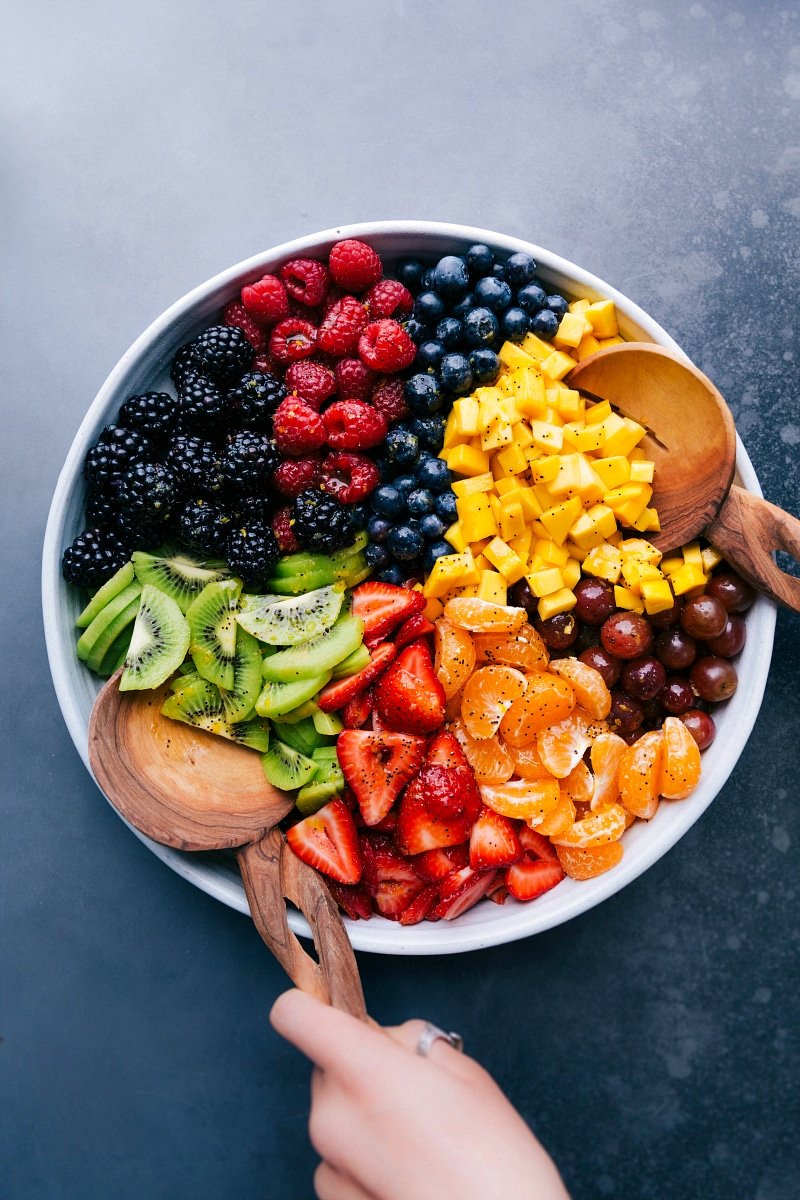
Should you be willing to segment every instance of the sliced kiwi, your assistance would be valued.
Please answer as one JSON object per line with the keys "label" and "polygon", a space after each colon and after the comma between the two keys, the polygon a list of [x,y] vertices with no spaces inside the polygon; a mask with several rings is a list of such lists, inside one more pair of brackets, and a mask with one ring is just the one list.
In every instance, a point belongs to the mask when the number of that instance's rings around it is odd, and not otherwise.
{"label": "sliced kiwi", "polygon": [[369,540],[366,531],[361,530],[357,533],[352,544],[336,552],[330,556],[332,564],[337,571],[341,570],[348,560],[354,556],[365,550]]}
{"label": "sliced kiwi", "polygon": [[264,659],[262,668],[265,678],[283,682],[311,677],[332,668],[344,658],[349,657],[362,641],[364,625],[360,618],[346,614],[339,617],[329,630],[299,645],[294,645]]}
{"label": "sliced kiwi", "polygon": [[150,689],[160,686],[183,662],[189,646],[189,628],[187,620],[174,600],[152,585],[144,585],[119,686],[121,691]]}
{"label": "sliced kiwi", "polygon": [[274,576],[267,581],[267,585],[273,592],[285,595],[300,595],[336,582],[336,576],[331,568],[312,569],[296,575],[286,576]]}
{"label": "sliced kiwi", "polygon": [[336,736],[341,732],[344,727],[340,718],[335,712],[327,713],[317,708],[317,712],[311,715],[313,723],[318,733],[324,736]]}
{"label": "sliced kiwi", "polygon": [[253,713],[255,702],[262,688],[262,663],[260,646],[257,640],[240,627],[236,626],[235,652],[233,665],[234,671],[234,687],[230,690],[222,690],[221,695],[227,718],[232,723],[243,721]]}
{"label": "sliced kiwi", "polygon": [[173,598],[177,603],[182,612],[186,613],[190,605],[209,583],[231,577],[231,572],[225,563],[218,560],[198,560],[182,554],[159,556],[136,550],[131,557],[136,577],[142,584],[149,583]]}
{"label": "sliced kiwi", "polygon": [[296,680],[286,683],[267,680],[256,702],[255,708],[259,716],[272,718],[283,716],[312,698],[330,680],[330,671],[307,679]]}
{"label": "sliced kiwi", "polygon": [[191,603],[186,614],[191,633],[190,651],[197,670],[205,679],[231,692],[234,688],[236,641],[237,626],[235,616],[242,584],[237,580],[228,578],[207,584],[199,595]]}
{"label": "sliced kiwi", "polygon": [[215,685],[196,674],[184,678],[162,705],[161,713],[172,719],[177,720],[263,752],[269,748],[269,725],[257,719],[232,723],[227,720],[223,699],[219,689]]}
{"label": "sliced kiwi", "polygon": [[340,579],[344,582],[346,587],[353,588],[370,577],[372,573],[372,568],[367,564],[366,556],[362,553],[355,555],[349,560],[346,568],[340,575]]}
{"label": "sliced kiwi", "polygon": [[337,760],[326,760],[322,761],[315,759],[317,769],[312,779],[299,791],[295,801],[298,810],[304,815],[310,815],[344,790],[345,781]]}
{"label": "sliced kiwi", "polygon": [[293,723],[273,722],[275,733],[282,742],[303,754],[311,757],[315,750],[324,746],[324,737],[316,730],[311,716]]}
{"label": "sliced kiwi", "polygon": [[273,596],[243,595],[236,619],[242,627],[261,641],[278,646],[294,646],[308,641],[326,631],[333,625],[340,613],[344,599],[344,587],[340,582],[298,596],[276,602]]}
{"label": "sliced kiwi", "polygon": [[124,665],[131,638],[133,623],[133,619],[116,638],[105,655],[97,670],[97,674],[102,678],[108,678]]}
{"label": "sliced kiwi", "polygon": [[305,573],[318,567],[326,567],[330,568],[331,560],[327,555],[317,554],[306,551],[301,551],[296,553],[284,555],[278,559],[274,569],[273,575],[287,577]]}
{"label": "sliced kiwi", "polygon": [[137,582],[132,582],[105,605],[80,636],[77,643],[77,657],[88,664],[92,657],[92,669],[96,670],[112,643],[128,622],[119,625],[119,617],[134,604],[133,616],[128,619],[132,621],[138,608],[138,601],[141,594],[141,585]]}
{"label": "sliced kiwi", "polygon": [[112,577],[97,590],[76,620],[76,627],[83,629],[87,628],[106,605],[132,583],[134,576],[133,562],[128,562],[118,569]]}
{"label": "sliced kiwi", "polygon": [[323,765],[332,761],[338,763],[338,756],[335,743],[316,747],[311,753],[311,756],[314,760]]}
{"label": "sliced kiwi", "polygon": [[270,733],[269,724],[256,718],[234,723],[229,726],[231,738],[239,744],[262,752],[267,752],[270,742]]}
{"label": "sliced kiwi", "polygon": [[342,678],[356,674],[371,664],[370,652],[362,642],[352,653],[335,665],[333,672],[333,679]]}
{"label": "sliced kiwi", "polygon": [[304,702],[294,709],[280,715],[281,723],[285,725],[288,724],[293,724],[313,716],[315,712],[319,711],[318,706],[313,699]]}
{"label": "sliced kiwi", "polygon": [[316,771],[317,767],[314,761],[290,746],[275,738],[268,751],[262,757],[262,764],[266,777],[273,786],[285,790],[293,790],[301,787],[312,779]]}

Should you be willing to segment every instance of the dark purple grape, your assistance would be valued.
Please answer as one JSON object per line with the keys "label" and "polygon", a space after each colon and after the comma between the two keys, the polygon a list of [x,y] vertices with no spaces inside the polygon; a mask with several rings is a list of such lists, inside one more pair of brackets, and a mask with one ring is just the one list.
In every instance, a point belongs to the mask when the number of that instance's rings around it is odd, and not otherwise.
{"label": "dark purple grape", "polygon": [[696,696],[688,680],[680,676],[669,676],[657,697],[664,709],[672,715],[679,715],[687,712],[696,704]]}
{"label": "dark purple grape", "polygon": [[577,618],[591,626],[601,626],[615,611],[616,607],[613,586],[603,579],[586,576],[580,579],[573,589],[577,601],[574,611]]}
{"label": "dark purple grape", "polygon": [[663,610],[654,614],[648,614],[650,621],[654,628],[659,630],[668,628],[678,623],[683,607],[683,602],[681,597],[676,597],[671,608]]}
{"label": "dark purple grape", "polygon": [[752,605],[756,598],[756,592],[749,584],[733,571],[723,571],[713,576],[707,585],[706,594],[713,596],[720,600],[728,612],[739,613],[747,611]]}
{"label": "dark purple grape", "polygon": [[639,700],[651,700],[658,695],[666,681],[666,670],[658,658],[651,656],[643,656],[623,663],[620,678],[620,684],[625,693]]}
{"label": "dark purple grape", "polygon": [[612,688],[618,682],[622,665],[620,661],[612,655],[601,646],[585,648],[579,656],[580,660],[597,671],[602,677],[608,688]]}
{"label": "dark purple grape", "polygon": [[538,616],[538,599],[534,595],[530,587],[525,579],[521,579],[511,587],[508,601],[514,606],[524,608],[531,623],[537,622]]}
{"label": "dark purple grape", "polygon": [[729,699],[735,693],[738,683],[736,668],[728,660],[715,656],[707,656],[695,661],[690,673],[690,681],[699,696],[706,701],[717,702]]}
{"label": "dark purple grape", "polygon": [[574,615],[570,612],[558,614],[543,621],[535,621],[535,627],[549,649],[558,651],[568,649],[578,637],[579,627]]}
{"label": "dark purple grape", "polygon": [[746,643],[746,626],[744,618],[732,612],[727,618],[726,625],[722,633],[713,638],[706,639],[707,648],[715,655],[725,658],[731,658],[740,653]]}
{"label": "dark purple grape", "polygon": [[722,601],[711,595],[704,594],[690,598],[684,605],[679,624],[687,634],[699,640],[705,640],[718,636],[725,627],[727,613]]}
{"label": "dark purple grape", "polygon": [[642,725],[644,718],[644,712],[641,704],[633,698],[618,690],[611,691],[612,702],[607,721],[610,729],[623,735],[635,731]]}
{"label": "dark purple grape", "polygon": [[632,659],[647,653],[653,644],[653,631],[648,621],[639,614],[627,612],[617,612],[605,621],[601,629],[601,642],[605,649],[616,657],[623,659]]}
{"label": "dark purple grape", "polygon": [[670,671],[678,671],[687,669],[694,662],[697,655],[697,646],[694,640],[679,627],[672,627],[661,632],[655,639],[654,650],[657,657]]}
{"label": "dark purple grape", "polygon": [[681,719],[693,737],[701,751],[706,750],[714,741],[716,734],[716,727],[712,717],[708,714],[698,709],[693,709],[681,715]]}

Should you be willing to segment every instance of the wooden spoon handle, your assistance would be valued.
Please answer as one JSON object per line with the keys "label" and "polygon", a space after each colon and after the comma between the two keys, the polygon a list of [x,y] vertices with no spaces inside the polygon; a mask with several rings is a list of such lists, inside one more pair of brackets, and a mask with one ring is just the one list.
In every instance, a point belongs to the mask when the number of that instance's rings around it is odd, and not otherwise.
{"label": "wooden spoon handle", "polygon": [[772,551],[782,550],[800,562],[800,520],[759,497],[733,484],[716,518],[704,533],[706,537],[755,588],[795,611],[800,611],[800,580],[782,571],[771,558]]}
{"label": "wooden spoon handle", "polygon": [[[357,964],[337,906],[319,875],[292,852],[278,829],[273,829],[258,841],[241,848],[237,853],[242,879],[253,919],[259,933],[297,987],[334,1006],[366,1020],[366,1008]],[[319,962],[306,952],[288,925],[285,897],[304,913],[310,925]]]}

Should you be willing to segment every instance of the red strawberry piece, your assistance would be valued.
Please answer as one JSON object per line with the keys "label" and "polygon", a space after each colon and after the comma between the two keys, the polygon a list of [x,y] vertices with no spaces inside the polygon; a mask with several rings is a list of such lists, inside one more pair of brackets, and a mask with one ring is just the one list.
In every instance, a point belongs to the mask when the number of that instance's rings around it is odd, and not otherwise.
{"label": "red strawberry piece", "polygon": [[427,603],[421,593],[400,586],[378,581],[368,581],[357,586],[352,592],[352,613],[364,622],[364,638],[374,642],[381,639],[403,622],[421,611]]}
{"label": "red strawberry piece", "polygon": [[469,850],[467,842],[453,846],[425,851],[413,858],[413,865],[418,874],[424,879],[435,881],[439,881],[455,871],[469,865]]}
{"label": "red strawberry piece", "polygon": [[477,872],[468,866],[447,877],[440,885],[440,900],[433,910],[433,915],[450,921],[459,916],[475,904],[492,889],[497,877],[497,871],[487,871]]}
{"label": "red strawberry piece", "polygon": [[254,284],[244,287],[241,292],[241,301],[247,311],[258,321],[268,325],[276,323],[288,315],[289,308],[287,291],[284,284],[276,275],[268,274]]}
{"label": "red strawberry piece", "polygon": [[286,831],[286,841],[301,860],[341,883],[354,884],[361,879],[362,867],[358,835],[352,815],[346,805],[340,799],[328,803],[312,815],[292,826]]}
{"label": "red strawberry piece", "polygon": [[294,533],[293,528],[294,523],[292,510],[291,506],[284,506],[274,513],[270,523],[272,531],[276,538],[280,549],[283,553],[292,553],[300,549],[299,542]]}
{"label": "red strawberry piece", "polygon": [[445,730],[435,736],[430,743],[426,757],[426,763],[441,766],[459,768],[468,768],[468,761],[457,739],[449,730]]}
{"label": "red strawberry piece", "polygon": [[425,747],[423,739],[389,731],[344,730],[337,739],[337,755],[345,780],[356,796],[365,824],[373,826],[384,818],[402,789],[415,774],[421,765]]}
{"label": "red strawberry piece", "polygon": [[328,888],[336,902],[349,918],[354,920],[361,919],[368,920],[373,915],[372,898],[370,894],[363,884],[353,885],[343,884],[329,877],[325,880]]}
{"label": "red strawberry piece", "polygon": [[533,859],[527,856],[523,860],[508,867],[505,873],[504,881],[510,895],[521,901],[532,900],[557,885],[566,875],[560,863]]}
{"label": "red strawberry piece", "polygon": [[241,328],[252,345],[255,352],[259,353],[266,350],[266,336],[262,327],[239,301],[232,301],[225,308],[223,314],[223,321],[226,326]]}
{"label": "red strawberry piece", "polygon": [[469,855],[470,866],[475,870],[509,866],[522,858],[524,853],[517,834],[515,824],[512,820],[484,806],[472,828],[470,836]]}
{"label": "red strawberry piece", "polygon": [[269,353],[282,365],[310,357],[316,351],[317,331],[315,326],[305,319],[294,316],[289,316],[280,321],[273,329],[269,341]]}
{"label": "red strawberry piece", "polygon": [[553,863],[559,863],[557,852],[555,847],[547,837],[523,823],[518,827],[518,834],[523,850],[528,854]]}
{"label": "red strawberry piece", "polygon": [[373,831],[389,835],[393,838],[396,830],[397,822],[397,816],[396,809],[392,808],[382,820],[377,825],[369,827]]}
{"label": "red strawberry piece", "polygon": [[341,718],[345,728],[356,729],[363,727],[369,719],[373,706],[373,695],[371,689],[367,688],[356,695],[344,705],[341,711]]}
{"label": "red strawberry piece", "polygon": [[396,280],[385,279],[380,281],[372,286],[364,297],[369,309],[370,315],[373,319],[386,318],[397,318],[409,315],[413,307],[413,296],[403,284]]}
{"label": "red strawberry piece", "polygon": [[330,273],[335,283],[348,291],[361,292],[373,285],[381,278],[383,270],[381,259],[375,250],[365,242],[357,239],[346,239],[336,243],[330,251],[329,260]]}
{"label": "red strawberry piece", "polygon": [[421,890],[400,914],[399,923],[405,926],[416,924],[429,917],[439,898],[439,889],[438,884],[432,883]]}
{"label": "red strawberry piece", "polygon": [[420,770],[416,783],[421,790],[427,807],[434,815],[446,817],[465,813],[471,822],[476,820],[482,808],[481,796],[471,767],[449,767],[426,762]]}
{"label": "red strawberry piece", "polygon": [[306,456],[301,458],[285,459],[276,469],[273,476],[273,481],[278,491],[283,495],[294,498],[309,487],[313,487],[321,480],[321,462],[319,457]]}
{"label": "red strawberry piece", "polygon": [[[359,672],[327,684],[318,695],[317,702],[322,711],[333,712],[350,704],[386,670],[396,655],[396,648],[390,643],[384,643],[370,652],[371,662]],[[372,708],[371,697],[369,708],[363,721],[358,724],[363,724]]]}
{"label": "red strawberry piece", "polygon": [[318,362],[306,359],[291,364],[285,371],[284,382],[288,392],[296,394],[319,412],[322,406],[336,391],[336,378],[331,370]]}
{"label": "red strawberry piece", "polygon": [[376,373],[359,359],[349,357],[338,360],[335,367],[336,387],[340,399],[355,399],[365,402],[369,400],[378,377]]}
{"label": "red strawberry piece", "polygon": [[433,635],[435,628],[432,622],[427,619],[422,612],[418,612],[407,619],[399,628],[394,639],[395,644],[398,649],[422,637]]}
{"label": "red strawberry piece", "polygon": [[397,814],[397,826],[395,832],[396,844],[403,854],[414,856],[431,850],[465,843],[469,837],[472,820],[465,812],[447,816],[435,815],[430,809],[424,788],[416,777],[411,781],[401,798]]}
{"label": "red strawberry piece", "polygon": [[388,430],[388,425],[384,417],[372,407],[358,400],[337,400],[327,408],[323,415],[328,444],[334,449],[351,450],[364,450],[374,447],[383,441]]}
{"label": "red strawberry piece", "polygon": [[427,643],[422,639],[404,648],[386,673],[377,692],[377,710],[382,721],[392,729],[408,733],[423,734],[432,732],[444,723],[445,695],[443,687],[434,673],[431,655]]}
{"label": "red strawberry piece", "polygon": [[486,899],[491,901],[496,904],[503,905],[507,899],[509,894],[502,877],[500,877],[486,894]]}
{"label": "red strawberry piece", "polygon": [[393,376],[379,381],[372,392],[371,403],[385,418],[389,424],[409,416],[410,410],[405,399],[403,380]]}
{"label": "red strawberry piece", "polygon": [[391,319],[385,318],[367,324],[358,340],[358,354],[362,361],[375,370],[384,373],[390,373],[403,370],[411,365],[416,355],[416,346],[412,339],[400,323]]}
{"label": "red strawberry piece", "polygon": [[361,333],[367,323],[368,316],[364,304],[353,296],[344,296],[333,304],[323,318],[318,331],[318,345],[322,351],[335,357],[344,357],[356,350]]}
{"label": "red strawberry piece", "polygon": [[329,272],[324,263],[309,258],[292,259],[281,268],[279,274],[290,296],[305,306],[317,306],[324,300],[329,284]]}
{"label": "red strawberry piece", "polygon": [[368,860],[369,865],[364,882],[382,915],[395,919],[407,908],[409,904],[425,887],[425,882],[416,873],[410,863],[395,851],[390,845],[373,842]]}
{"label": "red strawberry piece", "polygon": [[312,407],[298,397],[289,396],[282,400],[273,414],[273,434],[277,448],[281,454],[302,457],[320,448],[325,443],[325,429],[321,418]]}
{"label": "red strawberry piece", "polygon": [[323,489],[343,504],[354,504],[363,499],[373,491],[380,481],[380,471],[371,459],[360,453],[341,451],[336,451],[327,455],[322,463]]}

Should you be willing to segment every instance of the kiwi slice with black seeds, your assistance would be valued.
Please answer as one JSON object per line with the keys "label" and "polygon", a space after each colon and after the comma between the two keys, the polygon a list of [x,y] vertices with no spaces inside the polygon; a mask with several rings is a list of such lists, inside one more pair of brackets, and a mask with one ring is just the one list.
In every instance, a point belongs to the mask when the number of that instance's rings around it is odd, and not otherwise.
{"label": "kiwi slice with black seeds", "polygon": [[189,647],[190,634],[188,622],[175,601],[157,588],[149,584],[144,586],[119,686],[121,691],[157,688],[182,664]]}
{"label": "kiwi slice with black seeds", "polygon": [[334,666],[333,671],[333,678],[337,679],[347,677],[358,673],[370,665],[372,660],[369,650],[362,642],[353,652]]}
{"label": "kiwi slice with black seeds", "polygon": [[234,691],[237,624],[235,618],[241,587],[239,580],[229,578],[208,583],[199,595],[190,604],[186,614],[191,634],[189,649],[196,668],[203,678],[228,691]]}
{"label": "kiwi slice with black seeds", "polygon": [[262,765],[266,776],[270,783],[282,790],[293,790],[301,787],[313,778],[318,767],[314,761],[297,750],[275,738],[266,754],[262,755]]}
{"label": "kiwi slice with black seeds", "polygon": [[94,670],[98,669],[115,639],[130,622],[135,618],[142,589],[138,582],[132,582],[105,605],[80,636],[77,643],[77,656]]}
{"label": "kiwi slice with black seeds", "polygon": [[284,716],[311,699],[330,680],[330,670],[322,674],[306,679],[295,680],[286,683],[270,680],[266,680],[255,705],[258,715],[271,718]]}
{"label": "kiwi slice with black seeds", "polygon": [[344,726],[340,716],[335,712],[325,712],[322,710],[318,709],[312,716],[312,721],[318,733],[326,737],[337,736],[343,730]]}
{"label": "kiwi slice with black seeds", "polygon": [[324,746],[324,738],[317,731],[310,716],[294,723],[273,722],[275,733],[280,740],[294,749],[307,756],[312,756],[317,749]]}
{"label": "kiwi slice with black seeds", "polygon": [[228,721],[234,723],[245,720],[253,713],[255,702],[262,688],[262,662],[260,646],[257,640],[240,627],[236,626],[235,651],[233,666],[234,683],[232,690],[221,690],[222,701]]}
{"label": "kiwi slice with black seeds", "polygon": [[173,598],[185,614],[193,601],[209,583],[230,578],[231,572],[225,563],[219,560],[198,560],[183,554],[155,555],[137,550],[132,556],[134,572],[141,584],[149,583]]}
{"label": "kiwi slice with black seeds", "polygon": [[280,722],[282,725],[293,724],[311,717],[319,711],[318,706],[314,699],[311,699],[302,703],[295,708],[285,713],[280,714]]}
{"label": "kiwi slice with black seeds", "polygon": [[236,619],[241,626],[261,641],[274,646],[295,646],[308,641],[327,631],[334,623],[339,615],[344,601],[344,587],[340,582],[298,596],[275,601],[274,596],[243,595]]}
{"label": "kiwi slice with black seeds", "polygon": [[128,562],[118,569],[111,578],[98,589],[76,620],[76,626],[81,629],[87,628],[106,605],[132,583],[134,576],[133,562]]}
{"label": "kiwi slice with black seeds", "polygon": [[222,696],[219,689],[215,685],[196,674],[184,678],[177,687],[173,685],[173,694],[165,700],[161,710],[163,715],[263,752],[269,747],[269,726],[256,718],[233,723],[228,721]]}
{"label": "kiwi slice with black seeds", "polygon": [[329,630],[301,644],[292,646],[264,659],[263,672],[265,678],[283,682],[310,677],[335,667],[337,663],[350,656],[362,642],[364,623],[360,618],[347,614],[342,614]]}

